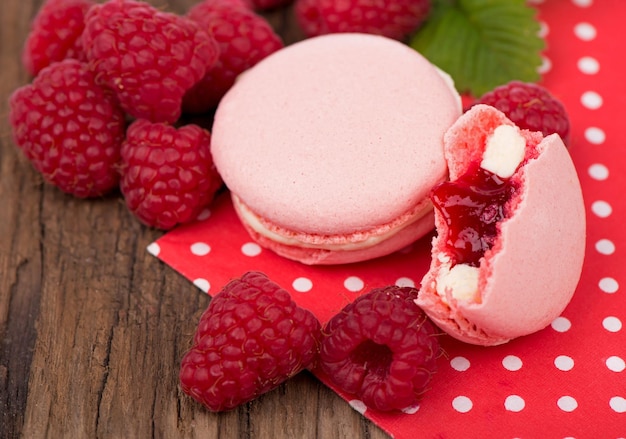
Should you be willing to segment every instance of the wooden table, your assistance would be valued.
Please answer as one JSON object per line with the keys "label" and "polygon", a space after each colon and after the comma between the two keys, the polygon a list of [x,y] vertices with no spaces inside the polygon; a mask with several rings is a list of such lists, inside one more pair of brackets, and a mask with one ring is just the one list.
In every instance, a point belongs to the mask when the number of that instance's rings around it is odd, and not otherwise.
{"label": "wooden table", "polygon": [[[385,434],[307,372],[254,401],[228,413],[212,414],[183,394],[178,385],[179,362],[190,343],[198,318],[210,300],[188,281],[146,252],[146,246],[163,233],[140,225],[127,210],[119,194],[90,202],[73,198],[44,183],[12,143],[8,117],[7,97],[14,89],[30,81],[19,61],[22,45],[41,0],[1,0],[0,5],[0,411],[0,438],[193,438],[386,438]],[[287,44],[301,38],[290,8],[266,14]],[[184,13],[196,0],[153,0],[153,5],[167,5],[170,11]]]}

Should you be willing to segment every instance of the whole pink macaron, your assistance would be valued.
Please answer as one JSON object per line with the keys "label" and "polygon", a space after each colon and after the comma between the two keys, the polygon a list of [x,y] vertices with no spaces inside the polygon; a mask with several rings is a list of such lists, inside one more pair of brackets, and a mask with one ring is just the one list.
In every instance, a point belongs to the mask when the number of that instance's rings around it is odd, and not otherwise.
{"label": "whole pink macaron", "polygon": [[243,74],[218,105],[212,130],[212,152],[215,163],[231,194],[236,211],[252,237],[260,244],[283,256],[309,264],[331,264],[357,262],[389,254],[405,247],[434,228],[433,208],[428,195],[432,187],[448,177],[443,151],[443,134],[461,113],[460,99],[450,79],[414,50],[396,41],[381,36],[347,33],[311,38],[291,45],[271,55]]}
{"label": "whole pink macaron", "polygon": [[[434,188],[437,237],[433,238],[432,260],[429,272],[424,276],[416,302],[440,328],[461,341],[481,345],[496,345],[543,329],[563,312],[575,292],[581,273],[585,253],[586,227],[584,202],[576,170],[567,149],[558,135],[553,134],[544,138],[542,134],[519,129],[501,112],[490,106],[477,105],[461,116],[445,135],[445,151],[450,171],[450,183],[443,184],[453,196],[445,199],[439,188]],[[488,192],[493,199],[498,185],[509,195],[501,199],[502,215],[495,225],[494,239],[477,261],[463,259],[468,254],[476,256],[473,252],[485,239],[466,224],[470,216],[483,222],[494,218],[494,205],[487,204],[487,209],[460,217],[455,212],[469,212],[465,208],[479,206],[476,195],[457,196],[459,181],[474,173],[477,166],[494,176]],[[459,236],[449,233],[461,229]],[[478,240],[467,239],[476,236]]]}

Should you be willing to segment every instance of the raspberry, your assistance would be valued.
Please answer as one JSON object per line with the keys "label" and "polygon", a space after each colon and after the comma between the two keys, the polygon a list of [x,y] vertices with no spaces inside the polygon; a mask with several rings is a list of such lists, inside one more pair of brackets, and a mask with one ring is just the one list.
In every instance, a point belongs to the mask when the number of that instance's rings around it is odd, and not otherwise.
{"label": "raspberry", "polygon": [[116,187],[119,179],[116,168],[120,158],[120,146],[124,138],[125,115],[111,92],[96,85],[94,75],[85,64],[73,59],[67,59],[52,64],[42,70],[32,83],[15,90],[9,99],[10,117],[14,140],[44,179],[66,192],[82,198],[100,196]]}
{"label": "raspberry", "polygon": [[86,61],[86,56],[83,49],[81,35],[83,31],[85,15],[90,7],[95,3],[91,0],[47,0],[42,6],[31,24],[31,30],[26,40],[22,56],[22,63],[30,75],[35,76],[44,68],[56,61],[60,61],[67,58],[73,58],[82,61]]}
{"label": "raspberry", "polygon": [[510,120],[523,129],[542,132],[544,136],[554,133],[558,133],[566,145],[569,140],[570,123],[568,115],[563,104],[547,90],[539,85],[531,83],[526,83],[519,81],[512,81],[488,92],[478,99],[476,103],[480,103],[490,105],[502,111]]}
{"label": "raspberry", "polygon": [[188,17],[196,22],[214,36],[220,48],[220,55],[218,61],[206,74],[202,80],[186,94],[183,104],[183,110],[188,113],[202,113],[216,107],[222,97],[230,88],[239,74],[251,67],[267,56],[283,47],[283,42],[266,20],[249,9],[238,4],[231,0],[205,0],[192,8],[188,13]]}
{"label": "raspberry", "polygon": [[208,307],[201,317],[192,347],[183,358],[180,371],[180,381],[183,391],[213,411],[229,410],[275,388],[287,379],[312,366],[318,352],[320,331],[320,323],[311,312],[297,306],[286,291],[259,272],[248,272],[238,279],[232,281],[212,299]]}
{"label": "raspberry", "polygon": [[337,1],[333,0],[296,0],[295,11],[297,20],[306,35],[313,36],[330,33],[347,32],[361,32],[381,35],[398,40],[403,40],[423,23],[430,12],[431,0],[394,0],[390,1],[354,0]]}
{"label": "raspberry", "polygon": [[135,118],[143,118],[156,122],[174,122],[180,117],[183,94],[204,76],[205,72],[217,60],[218,48],[213,38],[192,21],[174,14],[163,12],[146,3],[132,0],[110,0],[104,4],[93,6],[87,14],[83,42],[85,50],[98,79],[115,91],[124,109]]}
{"label": "raspberry", "polygon": [[170,229],[178,224],[192,221],[211,202],[222,182],[214,166],[210,152],[210,134],[198,126],[189,125],[178,128],[162,123],[153,123],[144,119],[138,119],[129,126],[121,151],[122,161],[120,168],[121,178],[120,187],[128,208],[146,225],[163,229]]}
{"label": "raspberry", "polygon": [[360,398],[367,407],[383,411],[407,408],[417,403],[425,391],[436,368],[436,360],[440,351],[435,329],[423,312],[414,302],[418,292],[415,288],[391,286],[383,288],[378,288],[358,298],[330,320],[324,327],[320,351],[320,367],[339,388]]}

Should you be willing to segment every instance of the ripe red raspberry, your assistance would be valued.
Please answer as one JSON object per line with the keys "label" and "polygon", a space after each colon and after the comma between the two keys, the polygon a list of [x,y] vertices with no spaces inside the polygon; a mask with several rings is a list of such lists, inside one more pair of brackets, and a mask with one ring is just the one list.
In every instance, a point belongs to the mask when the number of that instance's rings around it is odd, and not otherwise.
{"label": "ripe red raspberry", "polygon": [[87,14],[85,30],[83,34],[83,44],[91,65],[100,81],[115,91],[124,109],[135,118],[143,118],[156,122],[175,122],[180,116],[183,95],[204,76],[206,70],[214,64],[218,55],[218,48],[212,37],[195,23],[183,17],[161,11],[144,2],[129,0],[110,0],[103,4],[92,7]]}
{"label": "ripe red raspberry", "polygon": [[183,111],[190,113],[202,113],[216,107],[222,97],[230,88],[239,74],[251,67],[267,56],[283,47],[283,42],[266,20],[248,8],[239,5],[232,0],[205,0],[192,8],[188,13],[188,17],[212,34],[220,48],[220,54],[217,62],[206,74],[202,80],[187,93],[183,102]]}
{"label": "ripe red raspberry", "polygon": [[146,225],[163,229],[170,229],[178,224],[192,221],[211,202],[222,182],[213,163],[210,151],[210,134],[198,126],[189,125],[178,128],[162,123],[153,123],[144,119],[138,119],[129,126],[121,149],[122,161],[120,168],[121,178],[120,187],[128,208]]}
{"label": "ripe red raspberry", "polygon": [[360,32],[381,35],[398,40],[403,40],[423,23],[430,12],[431,0],[394,0],[390,1],[354,0],[339,1],[331,0],[297,0],[295,7],[296,18],[305,34],[309,36],[315,36],[329,33],[350,32]]}
{"label": "ripe red raspberry", "polygon": [[94,75],[85,64],[73,59],[67,59],[52,64],[42,70],[32,83],[15,90],[9,99],[10,111],[9,119],[13,130],[14,140],[44,179],[66,192],[82,198],[100,196],[118,186],[119,177],[116,169],[120,159],[120,146],[124,137],[125,115],[111,92],[96,85]]}
{"label": "ripe red raspberry", "polygon": [[368,407],[382,411],[399,410],[410,407],[418,402],[425,391],[436,368],[436,360],[440,352],[435,328],[414,301],[418,296],[415,288],[390,286],[383,288],[378,288],[358,298],[330,320],[324,327],[319,360],[321,368],[339,388],[358,397]]}
{"label": "ripe red raspberry", "polygon": [[558,133],[566,145],[569,141],[570,121],[564,105],[546,89],[537,84],[512,81],[504,85],[498,87],[480,97],[476,102],[493,106],[501,111],[520,128],[542,132],[544,136],[554,133]]}
{"label": "ripe red raspberry", "polygon": [[40,8],[31,25],[31,30],[26,40],[22,56],[22,63],[30,75],[35,76],[44,68],[54,62],[69,58],[73,58],[82,61],[86,61],[86,56],[83,49],[81,35],[83,31],[85,15],[90,7],[95,3],[91,0],[47,0]]}
{"label": "ripe red raspberry", "polygon": [[233,280],[213,298],[200,320],[192,347],[183,358],[180,371],[180,381],[183,391],[213,411],[229,410],[277,387],[283,382],[303,370],[312,366],[318,352],[320,328],[319,322],[311,312],[297,306],[288,293],[260,272],[248,272],[239,279]]}

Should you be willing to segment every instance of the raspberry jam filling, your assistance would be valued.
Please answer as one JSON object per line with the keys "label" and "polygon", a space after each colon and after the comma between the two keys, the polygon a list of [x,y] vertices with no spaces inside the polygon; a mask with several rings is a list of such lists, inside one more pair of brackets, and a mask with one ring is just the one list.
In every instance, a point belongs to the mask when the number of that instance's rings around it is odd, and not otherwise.
{"label": "raspberry jam filling", "polygon": [[479,262],[484,253],[493,246],[497,235],[496,224],[504,218],[504,207],[515,191],[515,187],[510,181],[480,167],[480,163],[476,162],[471,164],[467,172],[453,182],[445,182],[436,187],[431,195],[434,206],[441,214],[447,223],[448,229],[446,244],[450,253],[453,265],[462,263],[475,267],[479,267]]}

